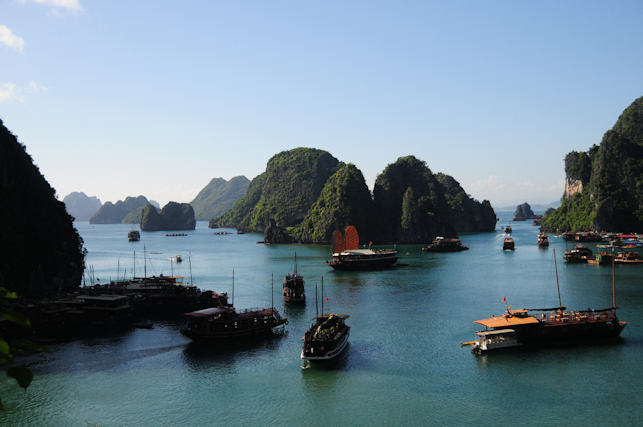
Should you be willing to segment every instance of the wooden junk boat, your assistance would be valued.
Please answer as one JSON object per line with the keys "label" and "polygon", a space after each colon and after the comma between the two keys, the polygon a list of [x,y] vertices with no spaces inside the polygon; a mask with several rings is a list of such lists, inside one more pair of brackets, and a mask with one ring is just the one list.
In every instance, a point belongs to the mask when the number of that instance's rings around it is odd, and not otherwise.
{"label": "wooden junk boat", "polygon": [[357,230],[353,225],[346,227],[345,236],[340,230],[336,229],[333,234],[333,246],[332,261],[325,262],[336,270],[372,270],[388,268],[394,265],[398,259],[397,250],[393,249],[371,250],[373,249],[359,249],[359,236]]}
{"label": "wooden junk boat", "polygon": [[564,252],[564,260],[569,263],[587,263],[589,259],[593,259],[593,252],[588,248],[581,244],[577,244],[575,249],[570,250]]}
{"label": "wooden junk boat", "polygon": [[283,281],[283,299],[285,303],[304,305],[306,300],[303,276],[299,275],[297,271],[296,252],[295,256],[294,273],[286,275]]}
{"label": "wooden junk boat", "polygon": [[[257,337],[272,334],[274,329],[288,323],[287,318],[283,318],[275,308],[274,304],[269,308],[256,308],[237,311],[233,306],[213,307],[191,312],[185,314],[188,320],[185,328],[181,330],[182,334],[194,341],[203,342],[222,342],[240,339]],[[233,270],[232,293],[232,301],[234,301],[234,272]]]}
{"label": "wooden junk boat", "polygon": [[505,233],[510,234],[512,233],[512,229],[511,226],[506,226],[505,231]]}
{"label": "wooden junk boat", "polygon": [[[472,351],[476,353],[482,353],[492,350],[525,345],[565,344],[574,342],[591,343],[617,338],[628,322],[621,321],[617,318],[614,285],[614,269],[612,275],[613,306],[609,308],[594,310],[590,309],[574,311],[566,311],[566,307],[562,306],[558,281],[557,266],[556,275],[558,290],[559,306],[555,308],[510,310],[509,305],[505,314],[473,322],[484,326],[487,330],[476,332],[477,339],[462,345],[473,345]],[[534,315],[530,312],[539,312]],[[554,261],[556,266],[555,256],[554,252]]]}
{"label": "wooden junk boat", "polygon": [[515,244],[514,240],[510,237],[505,237],[503,241],[503,250],[515,250]]}
{"label": "wooden junk boat", "polygon": [[548,237],[546,233],[543,232],[543,233],[538,234],[537,245],[540,247],[548,247],[549,245]]}
{"label": "wooden junk boat", "polygon": [[132,230],[128,232],[128,241],[132,242],[135,241],[139,241],[140,239],[140,232],[137,230]]}
{"label": "wooden junk boat", "polygon": [[272,333],[274,328],[288,323],[287,319],[282,317],[275,308],[261,308],[238,311],[233,307],[213,307],[184,314],[188,319],[187,325],[180,333],[195,341],[213,342],[260,336]]}
{"label": "wooden junk boat", "polygon": [[446,238],[439,236],[432,241],[432,243],[422,248],[422,251],[433,252],[454,252],[468,250],[469,248],[463,245],[459,238]]}
{"label": "wooden junk boat", "polygon": [[327,314],[323,314],[323,280],[322,282],[322,314],[317,314],[312,325],[306,332],[303,338],[304,342],[300,356],[306,367],[311,361],[318,362],[330,361],[340,356],[347,347],[350,334],[350,328],[344,321],[351,316],[344,314],[339,314],[333,313]]}

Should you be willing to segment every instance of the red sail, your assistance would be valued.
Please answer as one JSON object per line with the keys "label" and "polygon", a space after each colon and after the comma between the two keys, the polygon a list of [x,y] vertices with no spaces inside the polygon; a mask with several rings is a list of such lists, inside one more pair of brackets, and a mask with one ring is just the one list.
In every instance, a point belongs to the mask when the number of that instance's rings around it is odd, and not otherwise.
{"label": "red sail", "polygon": [[348,250],[359,249],[359,236],[357,230],[354,226],[351,225],[346,228],[345,236],[345,249]]}
{"label": "red sail", "polygon": [[341,231],[337,229],[333,232],[333,253],[340,253],[344,251],[345,247],[344,237],[343,236]]}

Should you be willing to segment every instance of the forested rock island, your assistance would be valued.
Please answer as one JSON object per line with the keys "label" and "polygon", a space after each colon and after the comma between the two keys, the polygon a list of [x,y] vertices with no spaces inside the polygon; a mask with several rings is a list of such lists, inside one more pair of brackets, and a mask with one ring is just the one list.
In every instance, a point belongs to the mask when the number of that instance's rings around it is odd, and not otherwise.
{"label": "forested rock island", "polygon": [[141,215],[140,224],[141,230],[146,231],[156,231],[163,230],[167,231],[180,230],[194,230],[196,224],[194,211],[191,205],[187,203],[168,202],[159,212],[152,204],[148,203],[144,208]]}
{"label": "forested rock island", "polygon": [[558,232],[591,230],[608,231],[643,232],[643,97],[640,97],[624,110],[613,127],[604,134],[600,145],[594,145],[586,152],[573,151],[566,155],[565,160],[566,184],[561,207],[545,216],[542,223],[545,230]]}
{"label": "forested rock island", "polygon": [[425,162],[412,156],[402,157],[388,166],[376,179],[373,194],[369,191],[361,172],[354,164],[341,162],[329,153],[318,149],[301,147],[276,154],[269,160],[265,171],[251,181],[245,196],[223,215],[210,221],[210,227],[235,227],[242,231],[265,232],[265,241],[275,243],[295,242],[310,243],[328,243],[334,230],[352,224],[358,228],[363,241],[418,243],[429,241],[438,236],[455,236],[460,231],[494,231],[497,216],[488,201],[479,202],[469,197],[456,180],[445,174],[433,174]]}

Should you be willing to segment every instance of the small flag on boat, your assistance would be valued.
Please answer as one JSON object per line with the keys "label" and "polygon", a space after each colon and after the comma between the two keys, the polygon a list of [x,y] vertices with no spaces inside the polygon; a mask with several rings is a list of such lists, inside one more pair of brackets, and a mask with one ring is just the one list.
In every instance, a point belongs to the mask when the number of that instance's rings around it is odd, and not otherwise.
{"label": "small flag on boat", "polygon": [[506,302],[506,298],[505,296],[501,302],[504,303]]}
{"label": "small flag on boat", "polygon": [[326,302],[328,302],[328,297],[325,298]]}

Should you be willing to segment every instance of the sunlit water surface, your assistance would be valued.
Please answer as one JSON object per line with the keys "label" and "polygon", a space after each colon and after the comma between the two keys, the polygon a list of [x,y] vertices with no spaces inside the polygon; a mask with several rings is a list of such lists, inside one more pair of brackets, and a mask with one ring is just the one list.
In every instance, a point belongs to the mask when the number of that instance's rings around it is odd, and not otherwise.
{"label": "sunlit water surface", "polygon": [[[557,306],[553,251],[557,250],[562,302],[570,309],[611,307],[611,268],[562,263],[562,252],[573,245],[551,236],[548,250],[536,247],[537,228],[526,222],[512,222],[516,252],[502,252],[502,232],[465,234],[460,237],[471,250],[453,254],[425,254],[419,245],[398,245],[404,267],[380,272],[335,272],[324,264],[330,253],[329,246],[256,244],[261,235],[214,235],[203,221],[185,237],[166,237],[164,232],[141,232],[141,242],[127,242],[128,225],[92,225],[80,221],[77,225],[88,249],[87,264],[93,268],[93,279],[103,283],[120,276],[151,274],[181,274],[200,288],[231,292],[233,268],[235,273],[234,303],[238,308],[271,306],[271,277],[274,273],[274,305],[289,319],[285,336],[218,348],[196,346],[180,334],[181,321],[155,322],[153,329],[134,329],[120,334],[51,345],[50,352],[29,357],[26,361],[36,375],[26,393],[8,378],[0,382],[0,396],[6,410],[0,414],[0,425],[211,425],[342,425],[514,425],[641,425],[643,401],[643,326],[643,266],[616,266],[618,316],[630,322],[617,344],[519,351],[476,356],[459,343],[473,339],[477,326],[471,322],[504,311],[503,297],[512,308]],[[340,361],[331,367],[302,369],[299,357],[302,336],[315,314],[314,288],[323,278],[330,311],[350,314],[351,345]],[[280,298],[280,283],[285,274],[292,271],[296,251],[299,271],[306,280],[308,304],[305,308],[285,307]],[[181,253],[184,263],[171,264],[170,257]]]}

